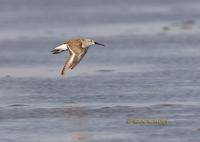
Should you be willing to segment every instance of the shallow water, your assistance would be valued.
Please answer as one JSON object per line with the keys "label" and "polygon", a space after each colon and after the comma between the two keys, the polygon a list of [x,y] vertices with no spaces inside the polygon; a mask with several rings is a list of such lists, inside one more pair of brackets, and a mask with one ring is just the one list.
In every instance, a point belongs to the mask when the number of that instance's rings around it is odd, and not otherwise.
{"label": "shallow water", "polygon": [[[5,142],[75,142],[79,141],[92,142],[117,142],[125,141],[180,142],[198,142],[200,138],[200,94],[200,71],[200,47],[200,26],[199,21],[200,13],[198,0],[170,0],[166,1],[154,0],[128,0],[122,1],[118,0],[114,2],[110,0],[89,0],[83,1],[79,0],[67,1],[63,0],[55,1],[40,0],[31,1],[19,0],[10,2],[6,0],[0,0],[0,45],[1,49],[0,56],[0,141]],[[82,36],[91,37],[105,44],[107,47],[91,47],[81,63],[72,71],[62,78],[59,73],[67,54],[51,55],[50,50],[67,39]],[[128,119],[142,119],[167,120],[167,125],[149,124],[127,124]]]}

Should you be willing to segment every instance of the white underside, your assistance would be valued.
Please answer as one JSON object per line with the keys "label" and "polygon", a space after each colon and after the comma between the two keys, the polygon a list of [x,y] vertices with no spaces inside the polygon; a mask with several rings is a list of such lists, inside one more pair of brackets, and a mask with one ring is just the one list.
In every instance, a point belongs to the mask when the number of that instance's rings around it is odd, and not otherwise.
{"label": "white underside", "polygon": [[64,51],[68,49],[67,46],[67,44],[63,44],[59,46],[58,46],[55,48],[53,49],[60,50]]}

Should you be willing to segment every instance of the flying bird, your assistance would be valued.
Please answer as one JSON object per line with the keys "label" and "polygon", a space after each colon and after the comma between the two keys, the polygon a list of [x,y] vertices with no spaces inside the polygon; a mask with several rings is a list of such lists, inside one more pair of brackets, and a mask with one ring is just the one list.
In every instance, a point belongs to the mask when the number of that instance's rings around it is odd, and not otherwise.
{"label": "flying bird", "polygon": [[87,52],[88,48],[93,45],[99,45],[104,46],[103,44],[99,43],[92,39],[83,38],[81,39],[75,39],[69,40],[58,46],[51,51],[53,55],[54,54],[58,54],[64,51],[68,51],[69,52],[69,56],[66,61],[65,60],[64,66],[61,72],[61,75],[63,75],[70,70],[72,70],[81,60]]}

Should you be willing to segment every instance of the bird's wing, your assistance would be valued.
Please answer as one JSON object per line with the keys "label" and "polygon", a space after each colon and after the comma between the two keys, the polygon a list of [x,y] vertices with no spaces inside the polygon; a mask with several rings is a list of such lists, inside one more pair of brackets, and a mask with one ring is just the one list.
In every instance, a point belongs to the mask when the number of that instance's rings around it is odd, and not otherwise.
{"label": "bird's wing", "polygon": [[76,62],[71,66],[71,70],[72,69],[81,61],[85,54],[86,54],[87,50],[85,50],[87,49],[83,50],[83,52],[77,56],[77,62]]}
{"label": "bird's wing", "polygon": [[70,50],[69,51],[70,55],[67,59],[64,64],[64,66],[62,70],[61,75],[64,75],[65,73],[66,72],[70,70],[71,70],[71,66],[76,62],[77,58],[75,53]]}
{"label": "bird's wing", "polygon": [[66,61],[65,60],[64,66],[62,70],[61,75],[63,75],[68,71],[73,69],[81,60],[85,54],[86,52],[81,53],[83,54],[78,54],[74,52],[70,47],[69,50],[70,55]]}

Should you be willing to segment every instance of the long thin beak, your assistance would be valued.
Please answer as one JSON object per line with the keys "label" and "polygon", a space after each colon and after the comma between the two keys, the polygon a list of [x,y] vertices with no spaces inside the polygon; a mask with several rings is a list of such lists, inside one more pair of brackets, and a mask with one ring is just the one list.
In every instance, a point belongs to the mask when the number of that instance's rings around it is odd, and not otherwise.
{"label": "long thin beak", "polygon": [[102,44],[100,44],[102,43],[95,42],[95,44],[103,46],[106,46]]}

